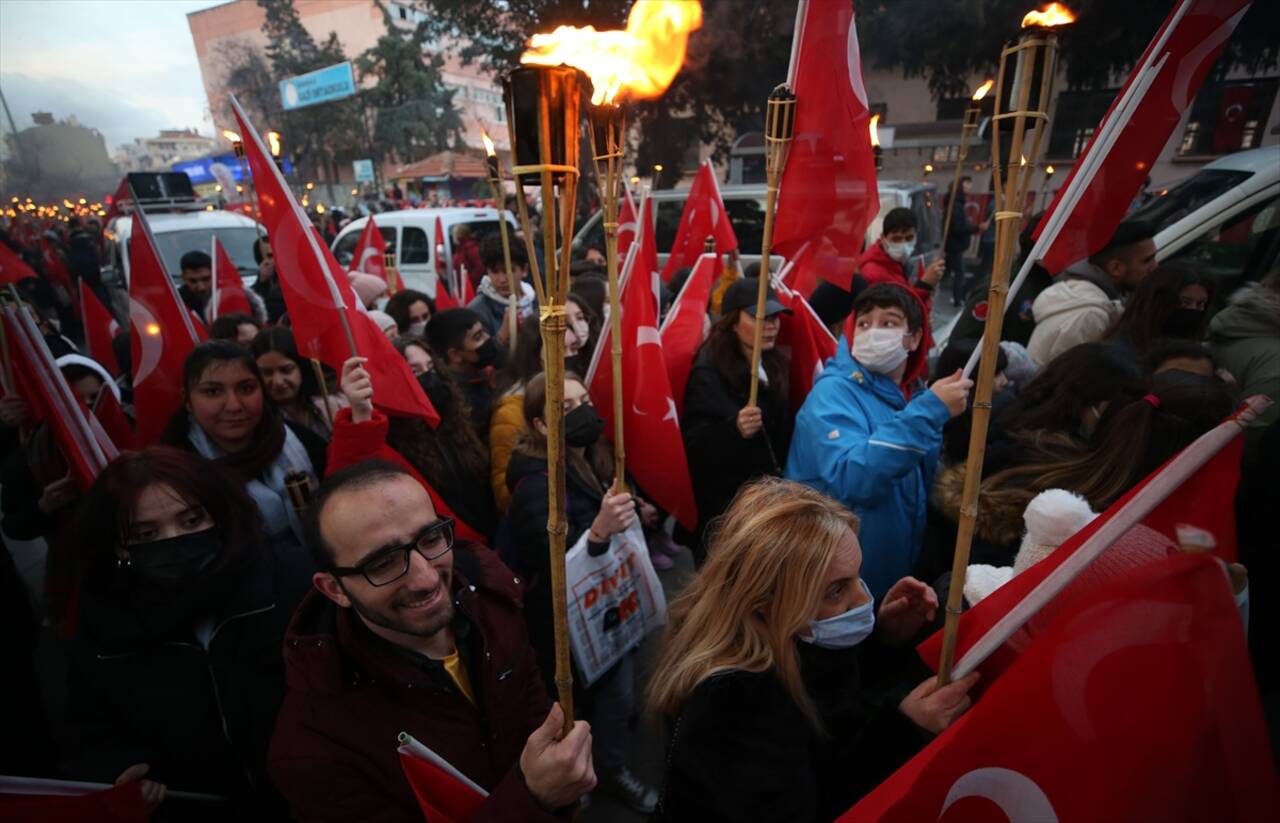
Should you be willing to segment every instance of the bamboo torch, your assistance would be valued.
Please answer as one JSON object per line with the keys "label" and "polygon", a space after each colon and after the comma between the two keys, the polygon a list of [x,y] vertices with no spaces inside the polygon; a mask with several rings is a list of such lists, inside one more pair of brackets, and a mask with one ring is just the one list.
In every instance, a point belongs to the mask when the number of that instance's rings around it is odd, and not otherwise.
{"label": "bamboo torch", "polygon": [[[944,632],[938,675],[940,686],[951,680],[964,585],[973,535],[990,412],[992,392],[1008,282],[1035,164],[1026,159],[1039,157],[1040,145],[1048,123],[1047,108],[1056,71],[1057,41],[1054,26],[1072,22],[1072,17],[1045,17],[1035,11],[1024,18],[1022,35],[1001,51],[995,112],[992,121],[992,168],[995,198],[995,257],[974,402],[970,440],[951,581],[946,606]],[[1001,138],[1006,127],[1010,135]],[[1050,9],[1063,7],[1053,4]]]}
{"label": "bamboo torch", "polygon": [[772,90],[767,102],[765,135],[767,192],[761,250],[761,263],[755,316],[748,406],[757,406],[760,364],[762,352],[762,333],[770,272],[770,257],[774,217],[778,190],[794,131],[796,96],[785,83]]}
{"label": "bamboo torch", "polygon": [[228,130],[224,130],[223,135],[232,145],[233,151],[241,169],[242,178],[250,196],[250,203],[251,215],[256,221],[261,222],[257,206],[256,190],[253,183],[252,177],[248,169],[242,137],[238,133]]}
{"label": "bamboo torch", "polygon": [[622,194],[622,166],[625,119],[622,106],[609,99],[602,99],[590,107],[587,120],[591,131],[595,175],[602,210],[609,291],[614,432],[613,440],[615,461],[614,494],[627,491],[625,480],[625,447],[620,293],[617,250],[619,204]]}
{"label": "bamboo torch", "polygon": [[514,277],[508,228],[505,218],[502,172],[499,159],[494,145],[487,133],[482,130],[481,134],[486,152],[488,182],[498,213],[499,230],[502,246],[509,293],[508,301],[509,349],[513,355],[516,351],[518,335],[518,319],[521,282]]}
{"label": "bamboo torch", "polygon": [[989,79],[977,88],[971,97],[971,104],[965,111],[957,157],[944,223],[941,245],[945,252],[953,211],[963,167],[971,140],[977,129],[981,110],[980,104],[995,83]]}
{"label": "bamboo torch", "polygon": [[[573,723],[572,676],[568,630],[565,561],[566,524],[565,513],[565,482],[566,462],[563,407],[565,364],[566,301],[569,283],[569,261],[578,176],[580,72],[566,66],[524,66],[511,70],[503,79],[519,214],[539,302],[546,384],[545,422],[547,427],[548,491],[548,530],[555,638],[555,684],[564,715],[564,733],[568,735]],[[543,241],[546,271],[539,272],[523,190],[525,185],[538,185],[541,189]],[[557,236],[565,240],[557,251]]]}
{"label": "bamboo torch", "polygon": [[384,269],[388,286],[388,290],[389,294],[394,295],[400,288],[398,272],[396,265],[396,256],[394,251],[387,251],[384,255]]}

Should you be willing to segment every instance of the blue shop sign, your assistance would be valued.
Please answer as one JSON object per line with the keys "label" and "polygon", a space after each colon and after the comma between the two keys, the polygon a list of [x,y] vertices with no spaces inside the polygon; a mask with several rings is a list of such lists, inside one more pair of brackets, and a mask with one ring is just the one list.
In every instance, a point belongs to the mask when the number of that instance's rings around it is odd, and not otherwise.
{"label": "blue shop sign", "polygon": [[356,86],[352,64],[348,61],[281,81],[279,85],[283,108],[287,111],[348,97],[356,93]]}

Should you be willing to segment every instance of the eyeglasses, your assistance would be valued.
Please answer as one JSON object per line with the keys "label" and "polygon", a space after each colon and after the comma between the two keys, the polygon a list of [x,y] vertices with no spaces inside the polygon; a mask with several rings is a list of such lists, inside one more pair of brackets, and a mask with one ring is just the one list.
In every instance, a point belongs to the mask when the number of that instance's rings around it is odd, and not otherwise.
{"label": "eyeglasses", "polygon": [[423,528],[413,540],[405,544],[387,548],[377,552],[357,565],[349,567],[334,567],[330,572],[339,577],[361,574],[372,586],[379,587],[392,583],[404,576],[410,568],[410,550],[416,550],[426,561],[433,561],[442,557],[452,549],[454,542],[454,519],[444,518]]}

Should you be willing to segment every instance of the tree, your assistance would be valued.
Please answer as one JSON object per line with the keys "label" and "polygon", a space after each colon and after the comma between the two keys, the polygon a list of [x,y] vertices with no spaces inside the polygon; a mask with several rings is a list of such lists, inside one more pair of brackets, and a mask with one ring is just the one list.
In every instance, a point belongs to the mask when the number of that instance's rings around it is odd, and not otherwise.
{"label": "tree", "polygon": [[365,104],[374,113],[373,142],[375,154],[379,160],[389,156],[406,163],[461,142],[462,121],[453,101],[455,91],[445,88],[440,70],[444,60],[437,55],[427,58],[423,53],[424,27],[421,23],[412,33],[397,29],[382,0],[374,0],[383,14],[387,32],[355,61],[361,79],[376,78],[376,84],[362,93]]}

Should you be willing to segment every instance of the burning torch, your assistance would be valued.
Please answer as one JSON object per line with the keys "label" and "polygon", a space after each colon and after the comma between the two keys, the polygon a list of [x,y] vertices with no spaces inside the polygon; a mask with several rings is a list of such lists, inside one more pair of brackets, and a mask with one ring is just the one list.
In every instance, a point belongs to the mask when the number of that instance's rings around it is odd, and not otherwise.
{"label": "burning torch", "polygon": [[[1047,109],[1057,68],[1057,27],[1074,22],[1073,14],[1056,2],[1043,9],[1024,16],[1021,35],[1001,50],[992,128],[992,167],[995,204],[995,255],[972,416],[972,425],[951,583],[948,595],[938,677],[940,685],[951,682],[961,603],[973,535],[991,405],[992,389],[1005,309],[1007,285],[1035,164],[1026,159],[1038,157],[1048,122]],[[959,677],[967,673],[964,669],[955,672]],[[1007,127],[1009,136],[1001,137]]]}
{"label": "burning torch", "polygon": [[961,174],[971,140],[977,129],[981,109],[980,104],[994,85],[994,80],[988,79],[977,88],[971,97],[971,103],[965,111],[953,180],[951,186],[944,223],[941,245],[945,251]]}

